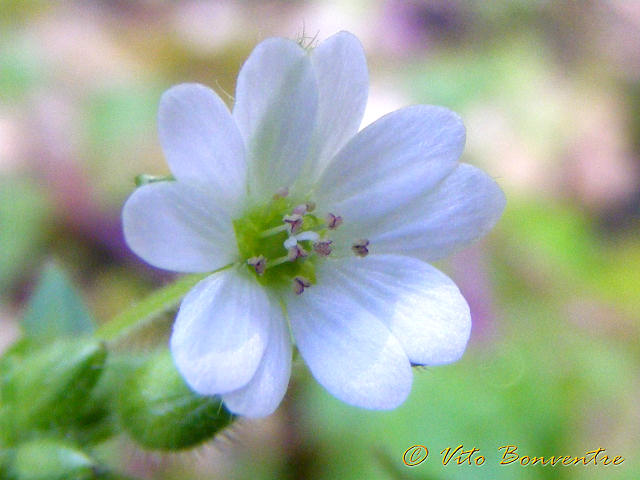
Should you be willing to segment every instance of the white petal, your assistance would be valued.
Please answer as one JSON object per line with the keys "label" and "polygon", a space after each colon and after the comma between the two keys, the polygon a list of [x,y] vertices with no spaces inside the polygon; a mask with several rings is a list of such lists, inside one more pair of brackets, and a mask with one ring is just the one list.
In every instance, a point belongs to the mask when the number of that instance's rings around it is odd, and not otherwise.
{"label": "white petal", "polygon": [[123,209],[123,221],[124,235],[128,245],[136,254],[155,267],[181,272],[206,272],[215,270],[232,262],[238,255],[231,217],[227,211],[221,208],[222,202],[197,187],[176,181],[149,184],[136,189],[126,202]]}
{"label": "white petal", "polygon": [[177,368],[193,390],[205,396],[230,392],[246,385],[254,375],[263,356],[268,339],[270,302],[262,287],[244,271],[232,268],[211,275],[197,284],[182,301],[173,329],[170,346]]}
{"label": "white petal", "polygon": [[346,142],[357,133],[365,110],[368,93],[368,75],[365,55],[361,44],[354,35],[343,31],[328,38],[311,52],[311,59],[318,82],[319,98],[317,121],[312,144],[312,161],[310,177],[315,178]]}
{"label": "white petal", "polygon": [[254,376],[247,385],[240,389],[223,395],[222,398],[228,409],[234,413],[248,417],[261,417],[269,415],[274,412],[282,400],[286,392],[291,372],[291,361],[292,349],[290,336],[287,324],[281,309],[276,303],[272,301],[271,310],[269,340],[262,360]]}
{"label": "white petal", "polygon": [[453,362],[462,356],[470,335],[471,321],[469,308],[456,285],[445,275],[429,264],[413,258],[394,255],[371,255],[364,258],[353,258],[329,261],[349,294],[358,299],[361,305],[382,321],[399,340],[412,363],[423,365],[434,365]]}
{"label": "white petal", "polygon": [[370,240],[371,246],[370,251],[377,253],[403,253],[429,261],[440,259],[448,255],[453,251],[485,235],[495,224],[502,214],[506,201],[503,193],[495,181],[482,171],[468,164],[460,164],[456,170],[450,175],[434,190],[409,206],[389,216],[382,221],[358,225],[358,234]]}
{"label": "white petal", "polygon": [[173,87],[163,94],[159,109],[159,136],[167,161],[174,176],[180,181],[203,184],[217,192],[223,197],[231,201],[246,193],[246,165],[244,144],[239,131],[227,107],[217,94],[205,86],[197,84],[181,84]]}
{"label": "white petal", "polygon": [[343,217],[345,224],[354,219],[361,221],[381,219],[389,212],[407,204],[430,190],[454,169],[464,146],[465,130],[461,120],[456,114],[442,107],[418,105],[399,110],[383,117],[357,134],[337,155],[324,171],[317,188],[319,208],[324,207],[330,211]]}
{"label": "white petal", "polygon": [[411,388],[412,376],[409,360],[398,340],[376,316],[362,306],[345,287],[350,280],[340,275],[333,275],[331,269],[333,262],[323,262],[317,269],[317,283],[308,288],[300,295],[289,298],[287,305],[292,331],[299,350],[315,378],[332,394],[343,401],[356,406],[373,409],[394,409],[405,400]]}
{"label": "white petal", "polygon": [[308,152],[311,135],[314,127],[318,100],[317,84],[311,63],[306,51],[293,41],[280,38],[271,38],[258,45],[244,64],[238,77],[233,115],[247,146],[250,174],[249,187],[252,194],[271,196],[283,187],[290,187],[300,171]]}

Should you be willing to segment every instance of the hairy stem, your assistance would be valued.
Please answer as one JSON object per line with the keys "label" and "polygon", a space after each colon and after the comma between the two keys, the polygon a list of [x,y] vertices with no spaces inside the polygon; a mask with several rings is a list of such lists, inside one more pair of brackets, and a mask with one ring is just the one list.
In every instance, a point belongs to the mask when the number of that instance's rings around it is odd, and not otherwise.
{"label": "hairy stem", "polygon": [[190,289],[209,274],[185,275],[172,283],[152,293],[100,326],[94,335],[98,338],[107,341],[113,341],[146,324],[159,315],[169,310],[177,305]]}

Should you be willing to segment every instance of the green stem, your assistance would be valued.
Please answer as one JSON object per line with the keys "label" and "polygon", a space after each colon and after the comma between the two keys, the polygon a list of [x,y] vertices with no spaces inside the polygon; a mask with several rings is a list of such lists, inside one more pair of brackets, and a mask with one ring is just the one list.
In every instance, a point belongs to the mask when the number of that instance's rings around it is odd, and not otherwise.
{"label": "green stem", "polygon": [[201,280],[210,274],[200,274],[188,275],[180,278],[175,282],[155,291],[143,299],[126,310],[117,315],[110,320],[99,327],[95,334],[97,338],[107,341],[113,341],[130,332],[132,329],[137,328],[147,323],[160,314],[165,312],[176,306],[185,295],[192,288]]}

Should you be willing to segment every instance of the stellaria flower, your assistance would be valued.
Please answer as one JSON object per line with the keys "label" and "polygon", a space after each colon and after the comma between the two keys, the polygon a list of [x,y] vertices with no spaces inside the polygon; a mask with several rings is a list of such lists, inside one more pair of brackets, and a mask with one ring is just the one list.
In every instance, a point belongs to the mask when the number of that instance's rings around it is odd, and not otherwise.
{"label": "stellaria flower", "polygon": [[153,183],[138,188],[126,202],[123,213],[125,237],[132,250],[153,266],[179,272],[212,272],[183,298],[169,343],[177,367],[190,386],[201,394],[220,395],[231,412],[252,417],[270,415],[281,402],[289,382],[293,340],[315,378],[333,395],[349,404],[372,409],[391,409],[402,403],[411,389],[413,365],[439,365],[457,360],[465,349],[470,331],[469,307],[452,281],[428,263],[485,234],[500,217],[506,200],[494,181],[474,166],[457,163],[465,142],[465,129],[459,117],[445,108],[421,105],[407,107],[387,115],[358,133],[369,89],[366,63],[361,45],[353,35],[342,31],[310,50],[282,37],[269,39],[258,45],[240,70],[232,114],[214,91],[197,84],[176,85],[162,96],[159,111],[159,138],[175,181]]}

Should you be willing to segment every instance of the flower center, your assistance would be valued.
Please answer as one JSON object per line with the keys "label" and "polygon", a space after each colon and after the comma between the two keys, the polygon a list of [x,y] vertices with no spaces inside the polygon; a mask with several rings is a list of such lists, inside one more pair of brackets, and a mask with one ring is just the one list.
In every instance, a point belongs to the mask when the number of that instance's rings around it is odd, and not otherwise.
{"label": "flower center", "polygon": [[323,238],[327,230],[325,222],[312,213],[314,206],[311,202],[297,203],[281,194],[276,194],[268,204],[249,209],[242,217],[233,221],[239,252],[248,269],[254,274],[259,282],[266,286],[293,288],[300,293],[315,282],[315,262],[330,253],[330,241]]}
{"label": "flower center", "polygon": [[[277,288],[288,287],[299,295],[316,282],[315,267],[320,260],[332,254],[333,242],[330,238],[331,232],[339,227],[343,221],[342,217],[333,213],[328,213],[323,217],[315,215],[315,203],[309,201],[301,203],[287,197],[287,192],[278,192],[267,204],[254,207],[246,211],[242,217],[233,221],[238,248],[242,261],[261,284]],[[361,239],[354,243],[352,250],[354,254],[365,257],[368,253],[369,240]]]}

